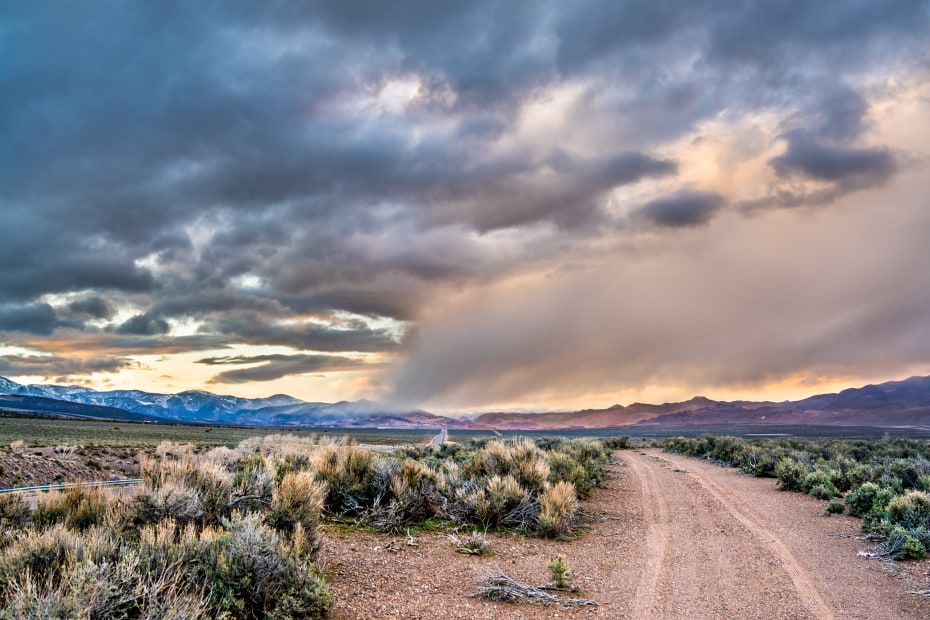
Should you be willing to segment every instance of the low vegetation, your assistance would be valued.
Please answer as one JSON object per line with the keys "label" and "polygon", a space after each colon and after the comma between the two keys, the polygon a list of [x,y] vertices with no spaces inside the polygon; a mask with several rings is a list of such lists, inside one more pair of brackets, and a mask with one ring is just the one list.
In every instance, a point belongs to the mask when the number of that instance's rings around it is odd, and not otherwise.
{"label": "low vegetation", "polygon": [[[343,439],[277,435],[251,438],[235,447],[196,449],[194,445],[168,442],[138,455],[142,487],[126,499],[94,489],[81,487],[45,496],[33,512],[18,495],[0,496],[0,618],[318,618],[332,605],[315,558],[319,548],[318,527],[321,518],[394,532],[441,522],[464,532],[504,528],[554,538],[571,537],[578,525],[578,501],[602,480],[610,449],[593,440],[484,440],[444,445],[438,450],[410,447],[379,455]],[[455,539],[465,549],[477,554],[489,552],[482,536],[474,534]]]}
{"label": "low vegetation", "polygon": [[676,438],[662,442],[666,450],[718,462],[722,465],[735,467],[750,475],[776,478],[780,489],[805,493],[819,499],[829,501],[826,510],[830,515],[844,512],[862,519],[862,529],[883,541],[884,556],[899,559],[925,557],[930,548],[930,441],[910,439],[863,440],[853,441],[791,439],[743,439],[705,435],[694,439]]}

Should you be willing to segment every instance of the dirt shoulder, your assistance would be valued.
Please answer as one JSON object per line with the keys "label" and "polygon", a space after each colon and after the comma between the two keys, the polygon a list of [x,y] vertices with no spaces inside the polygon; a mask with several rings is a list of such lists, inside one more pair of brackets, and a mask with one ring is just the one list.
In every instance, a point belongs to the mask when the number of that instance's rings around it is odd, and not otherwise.
{"label": "dirt shoulder", "polygon": [[93,481],[114,478],[130,478],[139,476],[139,465],[137,450],[113,448],[78,448],[70,447],[27,447],[14,450],[7,447],[0,450],[0,489],[60,482]]}
{"label": "dirt shoulder", "polygon": [[[418,534],[409,546],[405,535],[393,537],[325,528],[322,558],[336,603],[331,617],[338,620],[369,618],[442,618],[446,619],[521,618],[725,618],[912,619],[930,617],[930,600],[905,593],[909,590],[927,588],[929,562],[894,564],[856,556],[869,544],[856,538],[860,535],[858,519],[823,516],[824,503],[802,495],[776,491],[774,481],[747,477],[705,462],[648,450],[617,453],[621,463],[610,466],[607,487],[596,490],[584,508],[594,517],[581,537],[571,542],[548,541],[508,535],[489,535],[494,553],[492,557],[467,556],[456,552],[443,533]],[[522,581],[538,585],[547,582],[546,562],[558,553],[566,554],[582,596],[598,600],[599,607],[571,609],[491,602],[472,597],[479,576],[497,568]]]}

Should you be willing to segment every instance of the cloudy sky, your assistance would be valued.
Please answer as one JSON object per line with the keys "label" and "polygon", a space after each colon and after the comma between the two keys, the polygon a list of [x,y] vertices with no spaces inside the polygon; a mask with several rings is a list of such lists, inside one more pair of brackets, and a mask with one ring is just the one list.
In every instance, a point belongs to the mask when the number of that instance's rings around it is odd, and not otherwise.
{"label": "cloudy sky", "polygon": [[58,382],[170,392],[195,388],[254,397],[284,392],[309,400],[373,398],[445,412],[523,407],[553,409],[690,398],[787,398],[930,372],[930,10],[928,1],[474,1],[64,2],[0,2],[0,375],[22,382]]}

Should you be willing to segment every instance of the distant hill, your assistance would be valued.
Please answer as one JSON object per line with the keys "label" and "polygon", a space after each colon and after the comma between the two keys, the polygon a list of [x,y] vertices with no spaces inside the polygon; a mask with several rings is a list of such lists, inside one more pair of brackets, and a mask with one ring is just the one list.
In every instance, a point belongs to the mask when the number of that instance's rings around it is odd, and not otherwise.
{"label": "distant hill", "polygon": [[747,425],[792,425],[906,427],[930,427],[930,377],[919,377],[844,390],[840,393],[819,395],[798,401],[773,402],[715,401],[700,396],[680,403],[615,405],[609,408],[549,413],[485,413],[473,420],[441,416],[420,409],[398,410],[367,400],[334,403],[306,402],[284,394],[255,399],[218,395],[203,391],[189,391],[176,394],[162,394],[131,390],[99,391],[80,386],[24,385],[0,377],[0,409],[72,417],[160,422],[312,428],[326,427],[347,428],[547,430],[612,428],[630,426]]}
{"label": "distant hill", "polygon": [[607,428],[633,425],[642,426],[734,425],[833,425],[837,426],[930,427],[930,377],[913,377],[908,379],[844,390],[837,394],[824,394],[793,402],[715,401],[699,396],[684,402],[659,405],[635,404],[627,406],[615,405],[606,409],[553,413],[487,413],[476,418],[476,423],[498,429],[527,430],[544,430],[560,428]]}
{"label": "distant hill", "polygon": [[87,419],[144,422],[167,422],[164,420],[146,415],[129,412],[111,407],[88,405],[40,397],[28,396],[0,395],[0,411],[5,411],[13,413],[38,415],[77,419]]}

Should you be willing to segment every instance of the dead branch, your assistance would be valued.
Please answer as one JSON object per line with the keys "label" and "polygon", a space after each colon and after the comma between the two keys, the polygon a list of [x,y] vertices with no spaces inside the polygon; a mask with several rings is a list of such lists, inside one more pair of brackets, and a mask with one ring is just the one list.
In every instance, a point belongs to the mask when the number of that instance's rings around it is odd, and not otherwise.
{"label": "dead branch", "polygon": [[539,587],[535,587],[518,581],[506,575],[498,567],[497,572],[485,576],[479,581],[478,588],[474,595],[507,602],[531,602],[543,604],[559,604],[567,607],[598,606],[596,600],[565,597],[551,594]]}

